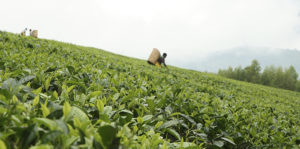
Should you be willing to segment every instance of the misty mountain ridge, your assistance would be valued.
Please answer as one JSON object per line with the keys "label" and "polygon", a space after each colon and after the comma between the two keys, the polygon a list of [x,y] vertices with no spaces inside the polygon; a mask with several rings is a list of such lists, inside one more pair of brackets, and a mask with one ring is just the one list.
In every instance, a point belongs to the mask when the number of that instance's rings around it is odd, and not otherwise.
{"label": "misty mountain ridge", "polygon": [[277,67],[282,66],[280,67],[287,68],[293,65],[299,75],[300,71],[300,51],[295,49],[280,49],[262,48],[244,47],[236,48],[229,50],[211,54],[205,59],[197,60],[187,67],[189,68],[202,71],[213,72],[218,72],[219,69],[226,69],[230,66],[234,68],[240,66],[244,67],[250,65],[253,59],[257,59],[262,69],[267,66],[273,65]]}

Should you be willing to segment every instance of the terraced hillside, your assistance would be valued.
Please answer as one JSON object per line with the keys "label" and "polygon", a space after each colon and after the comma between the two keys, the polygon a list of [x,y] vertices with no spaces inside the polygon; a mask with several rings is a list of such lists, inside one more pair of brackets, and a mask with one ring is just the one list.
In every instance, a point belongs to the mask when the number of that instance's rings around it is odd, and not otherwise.
{"label": "terraced hillside", "polygon": [[73,45],[65,43],[29,37],[25,37],[5,32],[0,32],[0,149],[27,148],[37,149],[56,148],[94,148],[98,149],[127,148],[134,148],[138,149],[147,148],[300,148],[300,93],[231,80],[215,75],[172,67],[167,69],[150,66],[145,61],[126,57],[114,54],[98,49]]}

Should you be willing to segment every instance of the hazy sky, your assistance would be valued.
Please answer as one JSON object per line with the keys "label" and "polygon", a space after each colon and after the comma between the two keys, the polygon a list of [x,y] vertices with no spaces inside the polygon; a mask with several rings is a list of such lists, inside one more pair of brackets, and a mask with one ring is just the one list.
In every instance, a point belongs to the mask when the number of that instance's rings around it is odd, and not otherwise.
{"label": "hazy sky", "polygon": [[300,49],[300,0],[81,0],[2,0],[0,12],[0,30],[18,33],[26,27],[39,30],[39,37],[44,38],[51,39],[100,48],[116,53],[139,58],[146,59],[154,47],[168,53],[167,63],[177,66],[182,66],[191,60],[200,59],[211,53],[238,47],[248,46],[259,47]]}

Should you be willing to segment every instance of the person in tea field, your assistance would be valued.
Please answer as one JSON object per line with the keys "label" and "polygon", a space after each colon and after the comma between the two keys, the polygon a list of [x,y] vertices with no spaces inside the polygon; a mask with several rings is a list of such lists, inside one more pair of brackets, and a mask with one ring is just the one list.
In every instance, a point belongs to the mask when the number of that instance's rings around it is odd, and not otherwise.
{"label": "person in tea field", "polygon": [[21,36],[26,36],[27,28],[26,28],[21,32]]}
{"label": "person in tea field", "polygon": [[161,66],[163,63],[166,68],[167,66],[165,62],[165,58],[167,57],[167,54],[165,53],[163,53],[163,56],[160,56],[155,65],[161,67]]}
{"label": "person in tea field", "polygon": [[161,67],[162,63],[166,68],[167,66],[165,62],[165,57],[166,59],[167,55],[166,53],[162,53],[164,54],[158,58],[155,64],[152,63],[148,61],[149,64],[154,65],[160,67]]}

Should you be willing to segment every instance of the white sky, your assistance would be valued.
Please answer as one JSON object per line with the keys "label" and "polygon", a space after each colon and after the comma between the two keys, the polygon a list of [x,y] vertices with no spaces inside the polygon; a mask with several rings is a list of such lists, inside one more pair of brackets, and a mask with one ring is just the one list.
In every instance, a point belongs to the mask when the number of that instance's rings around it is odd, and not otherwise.
{"label": "white sky", "polygon": [[167,63],[180,67],[184,63],[188,64],[190,60],[200,59],[211,53],[233,48],[247,46],[259,47],[300,49],[300,0],[80,0],[1,0],[0,5],[0,30],[18,33],[26,27],[39,30],[39,37],[100,48],[116,53],[139,58],[146,59],[154,47],[168,53]]}

